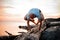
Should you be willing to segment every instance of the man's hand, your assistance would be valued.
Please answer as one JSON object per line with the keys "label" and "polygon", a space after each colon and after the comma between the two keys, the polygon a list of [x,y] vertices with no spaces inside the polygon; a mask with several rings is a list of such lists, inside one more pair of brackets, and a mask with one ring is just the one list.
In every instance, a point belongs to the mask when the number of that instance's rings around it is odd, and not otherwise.
{"label": "man's hand", "polygon": [[31,21],[34,21],[34,19],[30,18]]}
{"label": "man's hand", "polygon": [[35,23],[35,20],[30,18],[31,22],[33,22],[37,27],[38,25],[38,23]]}

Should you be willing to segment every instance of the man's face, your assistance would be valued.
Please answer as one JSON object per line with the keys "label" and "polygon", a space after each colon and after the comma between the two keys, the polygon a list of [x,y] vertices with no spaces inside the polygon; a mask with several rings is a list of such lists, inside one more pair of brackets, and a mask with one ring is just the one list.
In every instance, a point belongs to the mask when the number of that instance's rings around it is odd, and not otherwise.
{"label": "man's face", "polygon": [[35,17],[34,14],[30,14],[30,18],[34,19],[33,18]]}

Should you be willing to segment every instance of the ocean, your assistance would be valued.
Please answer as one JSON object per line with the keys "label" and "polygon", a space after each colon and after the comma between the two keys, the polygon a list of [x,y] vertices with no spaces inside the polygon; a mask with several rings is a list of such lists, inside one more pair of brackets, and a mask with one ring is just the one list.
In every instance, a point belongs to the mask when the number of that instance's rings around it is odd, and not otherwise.
{"label": "ocean", "polygon": [[28,31],[21,29],[19,29],[20,24],[22,27],[22,25],[25,26],[27,24],[24,22],[1,22],[0,20],[0,36],[9,35],[4,31],[6,31],[14,35],[18,35],[21,34],[17,32],[23,32],[21,31],[26,32]]}

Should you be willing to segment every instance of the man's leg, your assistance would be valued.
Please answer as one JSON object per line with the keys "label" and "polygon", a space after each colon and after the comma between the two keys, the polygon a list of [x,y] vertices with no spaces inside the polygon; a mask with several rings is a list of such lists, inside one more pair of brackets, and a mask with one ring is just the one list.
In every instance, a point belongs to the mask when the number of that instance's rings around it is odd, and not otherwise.
{"label": "man's leg", "polygon": [[39,28],[40,31],[41,29],[42,21],[40,21]]}
{"label": "man's leg", "polygon": [[43,15],[39,21],[40,22],[39,26],[39,30],[41,30],[41,26],[43,21],[44,21],[44,18]]}

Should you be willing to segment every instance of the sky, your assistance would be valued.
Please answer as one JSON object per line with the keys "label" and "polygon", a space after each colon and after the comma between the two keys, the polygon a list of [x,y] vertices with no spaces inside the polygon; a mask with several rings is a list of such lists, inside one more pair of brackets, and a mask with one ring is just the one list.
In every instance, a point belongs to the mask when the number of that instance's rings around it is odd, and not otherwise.
{"label": "sky", "polygon": [[[2,7],[2,13],[0,13],[0,15],[8,15],[9,16],[9,13],[10,15],[19,16],[23,17],[25,14],[27,14],[28,12],[31,8],[39,8],[42,12],[44,14],[45,18],[46,18],[50,16],[51,17],[51,16],[59,16],[59,13],[60,13],[60,5],[59,4],[60,4],[60,0],[2,0],[0,4],[1,4]],[[1,9],[0,9],[1,10]],[[24,15],[23,14],[24,14]],[[23,16],[22,16],[23,15]]]}
{"label": "sky", "polygon": [[[12,28],[13,31],[13,28],[16,29],[15,31],[17,31],[17,30],[19,31],[19,29],[17,27],[19,25],[19,23],[17,23],[16,25],[14,25],[14,23],[11,24],[11,23],[8,24],[8,23],[3,23],[3,22],[21,22],[22,24],[21,25],[25,25],[25,24],[23,24],[25,22],[23,18],[24,18],[24,17],[28,12],[31,8],[39,8],[42,12],[45,18],[60,18],[60,0],[0,0],[0,27],[2,27],[0,29],[1,30],[1,35],[4,32],[4,30],[9,30],[9,32],[13,33],[13,32],[15,33],[14,31],[11,32],[11,30],[10,30]],[[12,25],[15,26],[15,28],[13,27],[14,28],[10,27],[10,26],[12,26]],[[6,28],[5,26],[7,26]],[[2,30],[1,29],[2,28]],[[9,28],[11,28],[9,29]],[[2,22],[2,23],[1,23]],[[17,28],[17,29],[16,28]],[[6,34],[6,33],[5,34]]]}

